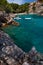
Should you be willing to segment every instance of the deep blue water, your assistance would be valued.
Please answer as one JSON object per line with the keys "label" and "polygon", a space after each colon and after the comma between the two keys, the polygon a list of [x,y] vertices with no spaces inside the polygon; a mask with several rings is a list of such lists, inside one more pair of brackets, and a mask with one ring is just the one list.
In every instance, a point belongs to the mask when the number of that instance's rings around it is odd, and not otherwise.
{"label": "deep blue water", "polygon": [[[11,25],[5,28],[3,28],[5,32],[7,32],[15,42],[15,44],[19,46],[21,48],[26,52],[28,52],[34,45],[38,51],[43,53],[43,16],[36,15],[30,14],[26,15],[20,15],[18,16],[22,19],[18,20],[14,20],[20,23],[20,26],[16,27],[18,26],[15,26]],[[30,19],[24,19],[26,18],[32,18]]]}

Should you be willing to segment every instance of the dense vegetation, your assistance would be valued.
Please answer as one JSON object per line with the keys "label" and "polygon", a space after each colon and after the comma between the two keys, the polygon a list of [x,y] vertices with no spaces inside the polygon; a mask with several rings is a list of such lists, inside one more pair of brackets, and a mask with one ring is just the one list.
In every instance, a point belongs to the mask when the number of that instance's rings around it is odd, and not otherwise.
{"label": "dense vegetation", "polygon": [[[11,12],[14,13],[18,13],[27,12],[28,14],[29,10],[29,3],[26,3],[21,5],[13,3],[8,3],[8,1],[6,0],[0,0],[0,10],[2,11],[6,11],[7,13]],[[35,12],[35,2],[33,5],[33,9]],[[43,2],[43,0],[38,0],[36,1]]]}
{"label": "dense vegetation", "polygon": [[3,10],[7,12],[7,13],[11,12],[15,13],[28,12],[29,8],[29,3],[27,3],[20,5],[12,3],[8,3],[7,0],[0,0],[0,10]]}

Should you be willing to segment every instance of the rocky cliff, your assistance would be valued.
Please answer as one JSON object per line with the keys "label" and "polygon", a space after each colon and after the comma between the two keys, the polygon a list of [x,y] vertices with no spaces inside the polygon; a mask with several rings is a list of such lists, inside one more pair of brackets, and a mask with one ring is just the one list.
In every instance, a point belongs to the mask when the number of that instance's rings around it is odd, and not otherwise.
{"label": "rocky cliff", "polygon": [[39,3],[41,2],[37,2],[36,5],[36,12],[42,15],[43,15],[43,2]]}
{"label": "rocky cliff", "polygon": [[32,2],[31,4],[30,2],[29,9],[29,13],[36,13],[42,15],[43,15],[43,2]]}
{"label": "rocky cliff", "polygon": [[10,39],[9,35],[0,30],[0,65],[43,65],[43,54],[38,53],[35,48],[34,46],[31,50],[31,51],[28,52],[30,53],[26,53],[17,46],[15,44],[11,38]]}

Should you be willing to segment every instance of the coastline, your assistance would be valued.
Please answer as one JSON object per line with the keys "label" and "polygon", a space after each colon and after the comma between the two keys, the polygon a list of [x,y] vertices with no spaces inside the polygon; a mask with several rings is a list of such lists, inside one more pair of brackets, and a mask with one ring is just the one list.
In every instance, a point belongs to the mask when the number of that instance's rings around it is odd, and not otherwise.
{"label": "coastline", "polygon": [[9,16],[13,18],[16,17],[18,15],[28,14],[26,13],[17,13],[15,14],[13,13],[8,14],[11,15]]}
{"label": "coastline", "polygon": [[[4,32],[0,30],[0,41],[1,41],[3,42],[0,42],[0,64],[4,65],[8,65],[6,64],[11,65],[26,65],[24,64],[28,65],[27,64],[31,65],[36,64],[34,65],[39,65],[40,62],[42,65],[43,65],[43,62],[42,64],[43,61],[41,61],[39,60],[43,59],[43,55],[42,55],[39,53],[37,51],[34,46],[32,49],[28,52],[30,53],[25,53],[22,49],[15,45],[16,44],[12,42],[14,41],[9,37],[9,35]],[[4,62],[5,59],[5,64]],[[38,56],[38,60],[37,58]],[[3,41],[2,40],[3,38]],[[32,56],[33,56],[33,57],[32,58]],[[2,58],[3,58],[3,59],[2,60]],[[1,61],[2,61],[2,62],[1,63]]]}
{"label": "coastline", "polygon": [[6,16],[5,18],[7,21],[7,23],[2,23],[2,27],[3,27],[13,24],[11,25],[19,26],[20,25],[19,22],[16,22],[12,19],[14,18],[18,15],[23,15],[28,13],[19,13],[15,14],[13,13],[9,13],[9,16]]}
{"label": "coastline", "polygon": [[[12,2],[13,3],[10,3],[5,0],[4,1],[0,1],[1,5],[0,3],[0,65],[43,65],[43,2],[42,2],[39,0],[35,2],[34,0],[34,2],[26,3],[20,5]],[[19,13],[22,12],[24,13]],[[5,9],[4,7],[5,5]],[[19,20],[20,19],[22,20]]]}
{"label": "coastline", "polygon": [[[20,49],[23,53],[26,53],[21,49],[14,43],[13,39],[11,39],[11,37],[6,33],[2,29],[0,30],[0,36],[3,39],[4,39],[3,42],[6,40],[9,44],[8,45],[11,44],[11,45],[15,45],[17,48]],[[2,43],[2,44],[5,44],[6,45],[7,43]],[[9,41],[11,42],[9,43]],[[5,37],[4,36],[5,36]],[[4,37],[4,38],[3,37]],[[7,40],[8,39],[8,40]],[[0,43],[1,43],[1,42]]]}

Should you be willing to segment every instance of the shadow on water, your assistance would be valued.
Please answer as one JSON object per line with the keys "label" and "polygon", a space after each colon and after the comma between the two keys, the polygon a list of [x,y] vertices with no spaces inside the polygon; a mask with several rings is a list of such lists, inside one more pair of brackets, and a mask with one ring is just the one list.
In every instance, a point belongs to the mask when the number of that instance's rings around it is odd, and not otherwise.
{"label": "shadow on water", "polygon": [[24,48],[23,48],[25,52],[29,52],[33,46],[31,38],[30,40],[26,41],[25,42]]}
{"label": "shadow on water", "polygon": [[23,41],[19,41],[18,39],[15,40],[15,44],[23,50],[23,51],[28,52],[30,51],[33,46],[34,46],[31,38],[28,40],[27,39]]}

